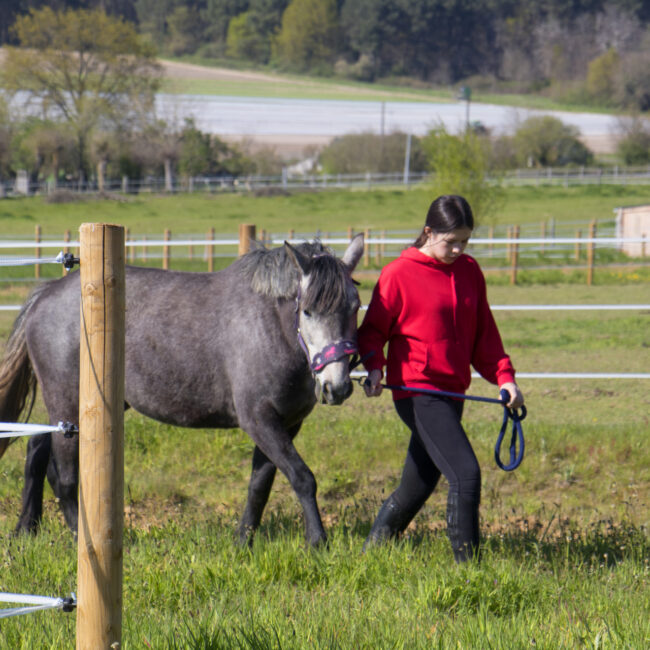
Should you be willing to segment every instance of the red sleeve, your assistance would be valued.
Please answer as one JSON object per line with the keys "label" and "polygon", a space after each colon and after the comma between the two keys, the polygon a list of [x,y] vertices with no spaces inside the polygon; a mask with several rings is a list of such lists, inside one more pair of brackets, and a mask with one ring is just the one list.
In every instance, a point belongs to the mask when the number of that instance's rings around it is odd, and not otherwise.
{"label": "red sleeve", "polygon": [[386,273],[382,273],[374,289],[371,300],[361,326],[358,331],[358,347],[362,359],[367,356],[363,363],[368,372],[375,369],[382,369],[386,364],[386,359],[384,353],[384,346],[388,340],[399,309],[398,303],[399,299],[399,293]]}
{"label": "red sleeve", "polygon": [[505,352],[500,334],[488,303],[484,277],[481,272],[477,313],[477,332],[472,357],[472,364],[479,374],[488,381],[498,385],[515,381],[515,370],[509,357]]}

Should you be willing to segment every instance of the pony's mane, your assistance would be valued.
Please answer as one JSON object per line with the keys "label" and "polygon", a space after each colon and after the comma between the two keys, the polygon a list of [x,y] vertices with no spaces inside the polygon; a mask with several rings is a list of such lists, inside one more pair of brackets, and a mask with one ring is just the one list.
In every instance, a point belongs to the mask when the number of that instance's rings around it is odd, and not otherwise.
{"label": "pony's mane", "polygon": [[[325,313],[341,310],[347,303],[347,285],[350,280],[348,269],[332,252],[317,241],[313,243],[302,243],[294,247],[302,254],[313,259],[309,286],[301,297],[301,308],[318,313]],[[270,297],[290,299],[297,296],[300,273],[290,258],[285,246],[272,249],[261,248],[251,251],[235,262],[242,273],[248,280],[253,291]]]}

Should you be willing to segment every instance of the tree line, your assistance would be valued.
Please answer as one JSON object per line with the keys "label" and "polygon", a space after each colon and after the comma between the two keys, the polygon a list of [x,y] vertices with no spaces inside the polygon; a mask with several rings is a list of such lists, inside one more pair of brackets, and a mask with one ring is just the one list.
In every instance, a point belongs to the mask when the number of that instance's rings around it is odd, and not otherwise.
{"label": "tree line", "polygon": [[[92,183],[102,189],[105,178],[128,178],[136,181],[148,176],[164,177],[170,187],[172,177],[267,175],[280,173],[285,162],[270,149],[255,152],[227,144],[215,135],[201,132],[190,119],[179,125],[156,119],[153,100],[160,86],[162,72],[150,42],[137,32],[134,24],[95,8],[58,11],[45,7],[17,17],[12,32],[19,46],[6,46],[0,76],[0,182],[15,177],[19,170],[26,170],[33,181]],[[475,189],[462,187],[468,182],[482,184],[490,171],[526,166],[592,165],[594,157],[579,139],[579,131],[552,117],[533,117],[518,125],[513,135],[493,137],[477,124],[457,135],[447,133],[442,126],[433,127],[426,137],[409,140],[410,157],[408,163],[413,171],[431,171],[457,192],[470,196]],[[397,133],[384,135],[358,134],[335,139],[319,156],[319,164],[329,173],[369,172],[392,172],[403,168],[406,134]],[[621,122],[618,153],[625,164],[650,163],[650,130],[646,121],[636,117]]]}
{"label": "tree line", "polygon": [[16,18],[35,8],[68,9],[99,8],[130,23],[165,55],[194,55],[219,61],[243,62],[314,74],[333,75],[370,82],[385,79],[418,85],[469,83],[478,90],[542,93],[565,102],[650,111],[650,2],[642,0],[171,0],[3,0],[4,9],[0,16],[0,43],[16,44],[11,28]]}

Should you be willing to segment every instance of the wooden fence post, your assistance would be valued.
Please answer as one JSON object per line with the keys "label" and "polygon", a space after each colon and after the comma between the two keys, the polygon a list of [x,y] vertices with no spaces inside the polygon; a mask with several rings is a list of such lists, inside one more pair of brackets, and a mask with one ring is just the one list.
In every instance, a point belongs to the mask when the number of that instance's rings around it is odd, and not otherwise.
{"label": "wooden fence post", "polygon": [[[515,242],[512,246],[511,253],[511,271],[510,284],[516,285],[517,279],[518,252],[519,248],[518,243]],[[515,225],[512,230],[512,236],[516,241],[519,237],[519,231],[520,229],[518,225]]]}
{"label": "wooden fence post", "polygon": [[256,226],[252,224],[239,224],[239,238],[238,255],[241,256],[250,251],[251,241],[255,241],[256,231]]}
{"label": "wooden fence post", "polygon": [[[169,270],[170,264],[170,246],[166,244],[163,247],[163,251],[162,268],[165,270]],[[164,231],[164,241],[169,243],[171,236],[171,231],[167,227]]]}
{"label": "wooden fence post", "polygon": [[352,240],[354,233],[353,228],[350,226],[348,226],[347,231],[347,236],[349,240]]}
{"label": "wooden fence post", "polygon": [[[71,235],[70,230],[65,230],[64,235],[64,241],[66,244],[70,242]],[[69,246],[65,245],[63,249],[63,253],[65,254],[69,253]],[[68,271],[67,270],[63,264],[62,266],[62,275],[66,275]]]}
{"label": "wooden fence post", "polygon": [[581,246],[580,242],[582,230],[578,229],[575,234],[576,239],[574,257],[575,261],[580,261]]}
{"label": "wooden fence post", "polygon": [[293,240],[295,236],[295,232],[294,229],[290,229],[288,233],[288,240],[291,241]]}
{"label": "wooden fence post", "polygon": [[124,486],[124,381],[125,317],[125,247],[124,230],[121,226],[85,223],[80,226],[80,276],[82,297],[81,320],[79,419],[79,516],[78,543],[77,650],[107,650],[120,647],[122,631],[122,578]]}
{"label": "wooden fence post", "polygon": [[[35,225],[35,243],[37,244],[41,242],[42,238],[42,230],[40,225]],[[40,270],[40,263],[35,263],[34,268],[35,278],[38,279],[41,277]],[[35,258],[40,260],[41,256],[41,248],[37,246],[35,248]]]}
{"label": "wooden fence post", "polygon": [[[595,245],[594,241],[590,241],[587,247],[587,285],[591,286],[593,283]],[[594,220],[590,223],[589,230],[589,236],[590,240],[593,240],[596,236],[596,221]]]}
{"label": "wooden fence post", "polygon": [[[208,266],[208,272],[214,272],[214,244],[209,244],[206,249],[207,258]],[[215,230],[213,226],[208,232],[207,237],[208,241],[213,241],[215,237]]]}
{"label": "wooden fence post", "polygon": [[367,228],[365,231],[364,238],[366,243],[364,253],[364,261],[363,263],[364,267],[368,267],[370,258],[370,246],[369,242],[371,235],[371,231]]}

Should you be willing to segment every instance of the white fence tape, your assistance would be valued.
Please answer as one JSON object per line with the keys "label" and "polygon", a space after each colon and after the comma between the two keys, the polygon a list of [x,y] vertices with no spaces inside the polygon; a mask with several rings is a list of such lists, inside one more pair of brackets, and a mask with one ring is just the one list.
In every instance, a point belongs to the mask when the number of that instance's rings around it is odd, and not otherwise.
{"label": "white fence tape", "polygon": [[[517,371],[517,378],[536,379],[650,379],[650,373],[556,373],[530,373]],[[365,377],[367,373],[360,371],[354,371],[350,373],[351,378]],[[474,379],[482,377],[477,372],[472,372],[471,375]]]}
{"label": "white fence tape", "polygon": [[0,422],[0,439],[5,438],[10,438],[24,436],[40,435],[41,434],[59,432],[65,432],[66,430],[62,422],[57,425],[45,425],[21,423]]}
{"label": "white fence tape", "polygon": [[[471,245],[491,245],[495,246],[513,244],[533,245],[580,244],[614,245],[619,246],[623,244],[648,242],[648,238],[642,237],[619,238],[615,237],[576,238],[572,237],[548,237],[510,238],[506,237],[496,238],[477,238],[471,238]],[[235,238],[215,240],[203,239],[172,239],[130,240],[125,243],[125,247],[199,246],[203,245],[222,246],[238,246],[239,240]],[[60,241],[24,241],[6,241],[0,242],[0,249],[66,248],[79,247],[79,242],[75,241],[64,242]],[[406,238],[387,237],[387,238],[372,237],[365,240],[365,244],[370,245],[392,244],[401,245],[408,245],[413,243],[414,237]],[[288,241],[293,244],[300,244],[306,240],[303,238],[272,238],[264,243],[275,245],[281,245]],[[350,239],[346,237],[332,238],[325,237],[319,240],[325,245],[346,245],[350,243]]]}
{"label": "white fence tape", "polygon": [[39,257],[19,258],[0,258],[0,266],[27,266],[41,264],[63,264],[65,260],[63,250],[55,257],[49,257],[43,258]]}
{"label": "white fence tape", "polygon": [[23,594],[7,593],[0,592],[0,602],[11,603],[19,603],[27,606],[23,607],[0,609],[0,618],[6,618],[49,609],[56,609],[71,608],[76,606],[76,597],[74,593],[70,599]]}

